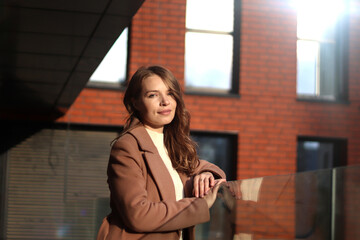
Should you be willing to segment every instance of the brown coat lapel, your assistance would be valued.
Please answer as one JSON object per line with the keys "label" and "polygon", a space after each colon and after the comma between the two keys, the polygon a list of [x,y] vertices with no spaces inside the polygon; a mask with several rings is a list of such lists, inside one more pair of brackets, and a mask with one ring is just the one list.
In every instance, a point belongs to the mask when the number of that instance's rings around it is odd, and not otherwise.
{"label": "brown coat lapel", "polygon": [[172,179],[166,167],[150,137],[144,127],[137,127],[130,132],[137,140],[138,138],[138,143],[140,147],[144,152],[145,160],[150,170],[159,189],[162,199],[176,200],[174,187]]}

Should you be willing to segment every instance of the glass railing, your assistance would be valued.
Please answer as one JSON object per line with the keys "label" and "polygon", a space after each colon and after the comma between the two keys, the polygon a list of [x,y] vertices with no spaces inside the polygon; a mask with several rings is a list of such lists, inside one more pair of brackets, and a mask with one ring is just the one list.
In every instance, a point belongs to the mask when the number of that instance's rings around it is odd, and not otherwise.
{"label": "glass railing", "polygon": [[[315,171],[234,181],[229,181],[221,186],[216,202],[210,211],[212,219],[207,223],[196,226],[196,240],[256,240],[303,239],[326,240],[355,240],[360,239],[360,166],[350,166],[346,167]],[[61,184],[55,185],[53,180],[64,175],[37,174],[44,181],[28,181],[27,191],[19,190],[19,181],[28,179],[27,173],[10,179],[7,201],[6,215],[0,216],[0,239],[95,239],[102,220],[110,211],[108,193],[98,193],[91,189],[76,191],[82,182],[74,178],[67,178],[68,184],[64,188]],[[53,186],[52,191],[46,193],[46,186]],[[90,183],[95,185],[94,180]]]}
{"label": "glass railing", "polygon": [[252,240],[263,239],[304,239],[329,240],[360,239],[360,166],[349,166],[339,168],[305,172],[287,175],[265,177],[234,181],[229,181],[221,186],[217,199],[211,211],[211,218],[210,222],[198,226],[196,232],[197,240],[206,239]]}

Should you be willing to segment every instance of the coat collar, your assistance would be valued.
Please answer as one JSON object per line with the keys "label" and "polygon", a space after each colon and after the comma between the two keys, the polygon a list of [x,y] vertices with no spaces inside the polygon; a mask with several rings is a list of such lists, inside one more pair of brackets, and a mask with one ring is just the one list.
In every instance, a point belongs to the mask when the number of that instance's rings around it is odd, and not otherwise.
{"label": "coat collar", "polygon": [[[160,192],[162,199],[167,200],[176,200],[175,191],[173,181],[165,165],[158,152],[156,147],[152,141],[144,126],[141,124],[128,132],[128,133],[134,136],[137,141],[139,145],[140,149],[144,151],[144,156],[145,156],[144,160],[147,164],[154,178],[156,184]],[[183,180],[182,174],[180,174],[181,179]]]}
{"label": "coat collar", "polygon": [[157,149],[153,142],[152,141],[150,136],[143,125],[139,125],[139,126],[135,128],[128,132],[132,135],[137,139],[139,146],[143,151],[153,153],[158,153]]}

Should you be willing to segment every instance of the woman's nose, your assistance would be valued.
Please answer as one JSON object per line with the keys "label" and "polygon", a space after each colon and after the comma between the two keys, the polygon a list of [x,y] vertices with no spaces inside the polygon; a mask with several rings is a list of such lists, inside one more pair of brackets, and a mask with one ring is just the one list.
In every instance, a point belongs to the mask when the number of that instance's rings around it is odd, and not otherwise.
{"label": "woman's nose", "polygon": [[162,96],[161,103],[162,106],[166,106],[170,104],[169,97],[167,95],[163,95],[165,96]]}

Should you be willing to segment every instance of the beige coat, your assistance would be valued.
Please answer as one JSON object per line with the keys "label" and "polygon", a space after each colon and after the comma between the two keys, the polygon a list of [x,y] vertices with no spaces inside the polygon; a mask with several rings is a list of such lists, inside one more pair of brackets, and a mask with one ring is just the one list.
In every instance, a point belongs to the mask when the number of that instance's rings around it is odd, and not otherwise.
{"label": "beige coat", "polygon": [[[192,177],[181,173],[180,176],[185,187],[185,198],[179,201],[175,200],[175,191],[172,179],[157,150],[150,137],[143,126],[139,126],[118,139],[113,146],[111,151],[108,168],[108,182],[111,194],[110,197],[111,214],[104,220],[99,230],[98,236],[97,240],[121,240],[144,239],[164,240],[179,239],[180,229],[184,229],[183,234],[184,240],[189,239],[194,239],[194,225],[206,222],[210,220],[209,211],[206,201],[200,198],[191,197],[192,187]],[[206,171],[212,172],[216,178],[225,178],[224,172],[216,166],[208,162],[201,160],[199,167],[196,169],[195,174]]]}

